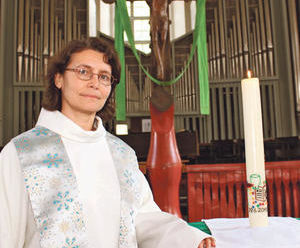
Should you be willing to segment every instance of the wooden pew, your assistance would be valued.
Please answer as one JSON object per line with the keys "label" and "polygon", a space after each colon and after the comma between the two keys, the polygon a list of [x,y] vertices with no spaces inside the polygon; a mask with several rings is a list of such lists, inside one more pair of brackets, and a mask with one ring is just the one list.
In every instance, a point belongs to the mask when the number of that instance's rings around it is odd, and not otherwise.
{"label": "wooden pew", "polygon": [[[150,142],[150,133],[145,133],[139,132],[141,133],[131,133],[127,135],[123,135],[117,136],[121,139],[134,149],[136,153],[137,157],[139,161],[145,161],[147,158]],[[184,131],[182,132],[177,132],[176,135],[176,139],[180,155],[183,160],[197,157],[199,155],[197,151],[197,143],[196,132]]]}
{"label": "wooden pew", "polygon": [[[206,164],[186,165],[188,192],[188,222],[196,222],[206,218],[227,218],[248,217],[247,204],[247,188],[245,164],[240,163],[236,164]],[[300,160],[295,161],[266,162],[266,174],[268,198],[268,204],[269,216],[285,216],[300,217]]]}

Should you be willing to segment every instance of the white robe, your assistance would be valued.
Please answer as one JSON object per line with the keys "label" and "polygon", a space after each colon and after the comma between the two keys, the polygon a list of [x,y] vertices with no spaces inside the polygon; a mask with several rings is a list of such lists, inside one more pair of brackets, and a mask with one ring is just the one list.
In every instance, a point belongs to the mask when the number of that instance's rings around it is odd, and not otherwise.
{"label": "white robe", "polygon": [[[83,205],[83,211],[89,242],[98,248],[118,248],[120,222],[120,187],[112,158],[106,140],[106,132],[99,118],[97,131],[85,131],[57,110],[52,112],[42,109],[37,125],[43,126],[61,135],[62,140],[74,171],[77,181],[81,201]],[[10,141],[3,149],[0,155],[0,248],[40,248],[39,241],[40,237],[36,228],[30,203],[24,184],[24,179],[14,143]],[[176,248],[196,248],[203,238],[210,236],[188,225],[183,221],[172,215],[162,212],[155,203],[148,184],[141,172],[142,182],[141,189],[143,200],[143,204],[136,217],[136,231],[138,247],[143,248],[165,248],[169,247]]]}

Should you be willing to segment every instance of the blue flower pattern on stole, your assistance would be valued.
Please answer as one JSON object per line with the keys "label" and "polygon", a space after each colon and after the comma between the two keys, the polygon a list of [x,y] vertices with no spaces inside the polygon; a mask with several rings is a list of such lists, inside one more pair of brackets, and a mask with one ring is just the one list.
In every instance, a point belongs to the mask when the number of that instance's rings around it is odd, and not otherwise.
{"label": "blue flower pattern on stole", "polygon": [[41,135],[47,136],[49,132],[49,129],[41,127],[37,127],[31,132],[35,133],[36,136],[41,136],[39,135],[43,136]]}
{"label": "blue flower pattern on stole", "polygon": [[47,224],[47,220],[44,220],[41,224],[41,229],[40,234],[43,235],[45,231],[49,230],[48,229]]}
{"label": "blue flower pattern on stole", "polygon": [[137,209],[141,202],[141,195],[140,180],[136,157],[134,151],[127,145],[122,141],[116,137],[108,133],[107,132],[108,142],[111,149],[113,158],[115,162],[116,167],[120,183],[121,191],[121,214],[120,221],[119,244],[119,248],[137,248],[134,220],[137,213]]}
{"label": "blue flower pattern on stole", "polygon": [[66,176],[71,177],[73,177],[72,170],[70,168],[66,168],[65,171]]}
{"label": "blue flower pattern on stole", "polygon": [[79,248],[79,245],[76,244],[76,238],[75,237],[71,239],[73,240],[69,239],[71,238],[66,238],[65,243],[65,245],[61,248]]}
{"label": "blue flower pattern on stole", "polygon": [[[38,172],[42,172],[48,175],[47,168],[51,168],[50,175],[58,176],[63,175],[66,181],[58,188],[48,190],[49,193],[51,209],[58,211],[62,218],[58,223],[65,223],[71,227],[61,238],[57,236],[58,239],[52,240],[51,237],[56,237],[57,231],[61,228],[53,217],[48,215],[52,211],[44,213],[38,223],[41,239],[44,241],[42,247],[47,248],[53,245],[58,248],[69,248],[90,247],[83,244],[89,244],[85,236],[85,227],[81,211],[81,204],[78,200],[78,193],[76,187],[76,181],[70,164],[69,163],[65,149],[59,136],[51,131],[41,127],[37,127],[14,140],[19,154],[24,155],[24,158],[28,158],[28,151],[34,154],[40,151],[48,151],[40,156],[40,166]],[[134,221],[137,209],[141,201],[140,181],[136,158],[134,152],[123,142],[111,134],[108,134],[108,142],[114,158],[121,188],[121,208],[119,248],[136,248],[136,243]],[[27,171],[27,185],[30,185],[28,189],[32,188],[30,195],[39,200],[40,196],[35,189],[39,187],[44,190],[38,179],[40,175],[37,178],[30,168],[25,168]],[[40,204],[36,201],[32,202],[36,208]],[[42,143],[44,150],[38,149]]]}
{"label": "blue flower pattern on stole", "polygon": [[76,179],[66,151],[59,135],[44,127],[38,126],[20,135],[14,139],[14,143],[17,150],[24,175],[25,187],[30,196],[30,199],[36,224],[41,237],[40,242],[42,248],[47,248],[51,247],[60,248],[90,248],[88,240],[85,233],[86,229],[82,212],[82,205],[78,197],[78,189],[76,183]]}
{"label": "blue flower pattern on stole", "polygon": [[62,159],[58,158],[57,159],[58,155],[56,152],[53,156],[49,153],[47,155],[48,159],[44,160],[43,159],[43,163],[47,164],[48,168],[52,168],[50,167],[55,166],[57,168],[59,167],[59,163],[62,162]]}
{"label": "blue flower pattern on stole", "polygon": [[31,187],[31,191],[35,192],[35,191],[38,187],[39,186],[40,178],[39,179],[38,175],[34,175],[30,174],[24,179],[26,187],[27,190],[30,186]]}
{"label": "blue flower pattern on stole", "polygon": [[27,138],[23,137],[22,137],[18,139],[17,139],[15,143],[16,149],[22,152],[27,151],[25,150],[29,150],[30,146],[29,145],[29,140]]}
{"label": "blue flower pattern on stole", "polygon": [[127,168],[124,172],[124,176],[126,179],[126,183],[131,186],[134,186],[132,185],[136,182],[135,181],[133,178],[132,172],[130,172]]}
{"label": "blue flower pattern on stole", "polygon": [[69,203],[72,202],[73,202],[73,198],[67,196],[69,196],[69,191],[67,191],[63,194],[62,192],[58,192],[57,197],[59,198],[55,200],[54,199],[53,204],[58,206],[57,210],[59,211],[64,207],[67,211],[69,208]]}

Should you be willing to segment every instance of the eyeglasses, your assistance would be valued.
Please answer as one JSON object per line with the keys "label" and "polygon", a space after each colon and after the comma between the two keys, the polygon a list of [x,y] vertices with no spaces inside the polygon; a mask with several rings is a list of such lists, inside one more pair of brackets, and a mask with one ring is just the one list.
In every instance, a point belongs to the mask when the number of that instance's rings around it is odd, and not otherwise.
{"label": "eyeglasses", "polygon": [[81,65],[75,68],[66,68],[65,71],[70,71],[74,72],[78,79],[85,81],[91,80],[94,74],[95,75],[96,75],[99,82],[106,86],[109,86],[113,84],[116,80],[112,75],[105,73],[98,73],[100,74],[94,73],[92,72],[92,68],[86,67]]}

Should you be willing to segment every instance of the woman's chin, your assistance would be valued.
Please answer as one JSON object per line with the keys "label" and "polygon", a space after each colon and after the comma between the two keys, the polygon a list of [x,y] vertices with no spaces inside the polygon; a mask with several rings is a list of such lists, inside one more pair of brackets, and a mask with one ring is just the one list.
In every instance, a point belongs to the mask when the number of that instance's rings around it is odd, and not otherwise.
{"label": "woman's chin", "polygon": [[103,106],[97,106],[93,107],[88,107],[83,109],[83,113],[84,112],[91,115],[91,114],[95,114],[102,109]]}

